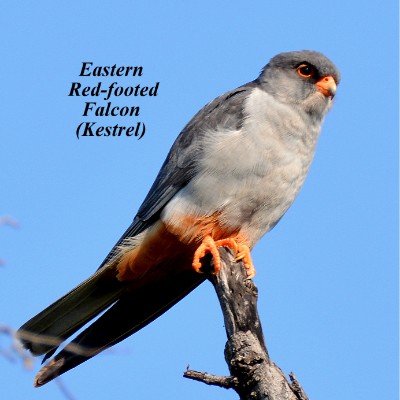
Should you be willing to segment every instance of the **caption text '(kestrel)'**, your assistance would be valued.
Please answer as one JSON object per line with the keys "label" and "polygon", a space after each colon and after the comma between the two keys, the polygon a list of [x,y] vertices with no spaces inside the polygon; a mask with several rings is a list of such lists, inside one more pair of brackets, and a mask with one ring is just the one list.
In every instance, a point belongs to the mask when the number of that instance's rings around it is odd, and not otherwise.
{"label": "caption text '(kestrel)'", "polygon": [[[119,66],[115,64],[111,66],[94,66],[94,62],[83,62],[79,75],[80,81],[72,82],[68,95],[72,97],[82,97],[84,101],[82,116],[87,118],[76,126],[76,137],[119,137],[123,136],[141,139],[146,131],[145,123],[137,120],[140,115],[141,110],[139,105],[128,105],[124,102],[128,98],[157,97],[160,83],[156,82],[151,86],[139,84],[138,79],[143,76],[143,66]],[[129,120],[128,124],[113,123],[114,117],[122,117]],[[117,77],[123,80],[123,85],[116,81]],[[102,124],[104,120],[111,121],[111,123]],[[100,117],[101,121],[92,121]]]}

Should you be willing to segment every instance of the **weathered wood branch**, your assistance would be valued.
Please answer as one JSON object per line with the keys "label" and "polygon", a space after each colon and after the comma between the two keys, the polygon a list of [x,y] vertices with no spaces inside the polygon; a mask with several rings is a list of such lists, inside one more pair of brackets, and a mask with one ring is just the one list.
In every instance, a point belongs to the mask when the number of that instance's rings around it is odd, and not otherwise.
{"label": "weathered wood branch", "polygon": [[258,290],[252,281],[248,279],[242,263],[236,262],[230,251],[224,248],[220,248],[221,262],[221,270],[217,275],[209,274],[209,278],[215,289],[222,309],[228,341],[225,347],[225,358],[232,376],[222,377],[194,371],[185,371],[184,376],[188,378],[198,380],[210,385],[215,385],[227,388],[233,388],[239,395],[241,400],[307,400],[309,399],[293,374],[289,374],[290,382],[281,370],[270,358],[266,347],[257,309]]}

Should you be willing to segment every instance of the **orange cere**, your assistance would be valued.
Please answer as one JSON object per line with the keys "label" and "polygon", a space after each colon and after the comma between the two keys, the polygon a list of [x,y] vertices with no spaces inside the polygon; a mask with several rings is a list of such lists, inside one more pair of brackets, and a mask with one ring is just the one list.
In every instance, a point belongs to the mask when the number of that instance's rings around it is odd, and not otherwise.
{"label": "orange cere", "polygon": [[317,87],[318,91],[319,91],[327,97],[332,97],[335,95],[336,91],[336,84],[335,79],[331,75],[323,77],[315,84]]}

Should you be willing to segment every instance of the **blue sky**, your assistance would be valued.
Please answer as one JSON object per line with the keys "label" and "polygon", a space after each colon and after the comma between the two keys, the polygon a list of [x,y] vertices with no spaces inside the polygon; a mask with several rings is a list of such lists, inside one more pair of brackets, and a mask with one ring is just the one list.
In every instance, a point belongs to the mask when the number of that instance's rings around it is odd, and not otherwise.
{"label": "blue sky", "polygon": [[[343,76],[334,107],[326,119],[314,162],[302,192],[278,226],[255,247],[253,254],[258,273],[254,281],[259,289],[259,311],[271,358],[287,373],[293,370],[311,399],[393,399],[397,393],[398,323],[397,307],[398,263],[398,89],[397,2],[375,3],[336,1],[333,6],[315,2],[220,1],[166,2],[161,1],[67,2],[33,1],[14,2],[5,0],[0,6],[2,101],[1,113],[0,214],[13,216],[21,226],[17,229],[0,225],[0,258],[7,262],[0,270],[1,283],[0,322],[15,328],[91,274],[133,218],[177,134],[194,113],[214,97],[255,78],[270,58],[282,51],[309,49],[322,51],[338,65]],[[222,375],[229,374],[223,356],[225,337],[221,312],[211,286],[207,282],[157,321],[105,354],[99,356],[63,376],[63,382],[77,399],[141,398],[156,399],[235,399],[237,394],[183,379],[182,374],[188,364],[194,369]],[[75,138],[75,128],[82,120],[84,99],[67,96],[72,82],[78,80],[82,61],[91,61],[98,65],[142,65],[145,73],[133,82],[142,84],[160,82],[158,97],[132,99],[141,109],[140,120],[146,123],[146,135],[139,141],[134,138]],[[0,357],[1,395],[8,399],[65,399],[54,382],[40,389],[32,389],[33,373],[39,369],[39,359],[31,372]],[[97,118],[98,122],[128,124],[129,118]],[[88,85],[97,83],[99,79],[85,78]],[[0,347],[7,347],[7,339],[0,337]],[[128,78],[117,78],[119,83],[128,85]],[[129,97],[120,104],[131,104]]]}

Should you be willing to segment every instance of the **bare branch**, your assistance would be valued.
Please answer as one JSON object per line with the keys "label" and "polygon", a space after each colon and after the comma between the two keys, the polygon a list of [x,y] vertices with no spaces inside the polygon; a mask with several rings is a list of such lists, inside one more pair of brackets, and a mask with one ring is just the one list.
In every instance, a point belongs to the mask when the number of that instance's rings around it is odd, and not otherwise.
{"label": "bare branch", "polygon": [[253,282],[247,278],[245,270],[242,263],[237,263],[230,251],[224,248],[220,248],[221,262],[221,271],[217,274],[209,274],[209,279],[212,283],[218,296],[223,314],[228,341],[225,348],[225,358],[232,376],[228,377],[218,377],[213,375],[190,371],[189,377],[186,372],[185,377],[198,380],[206,383],[234,389],[239,395],[242,400],[253,400],[257,399],[274,400],[308,400],[307,396],[292,373],[290,383],[279,367],[270,360],[264,340],[262,329],[257,310],[257,301],[258,291]]}
{"label": "bare branch", "polygon": [[218,376],[206,373],[191,370],[187,370],[183,375],[185,377],[194,380],[202,382],[206,384],[211,385],[222,387],[227,389],[232,388],[236,388],[239,383],[238,379],[232,376]]}
{"label": "bare branch", "polygon": [[296,376],[291,372],[290,371],[289,375],[291,382],[291,386],[292,390],[296,393],[299,400],[309,400],[308,396],[306,394],[301,386],[297,380]]}

